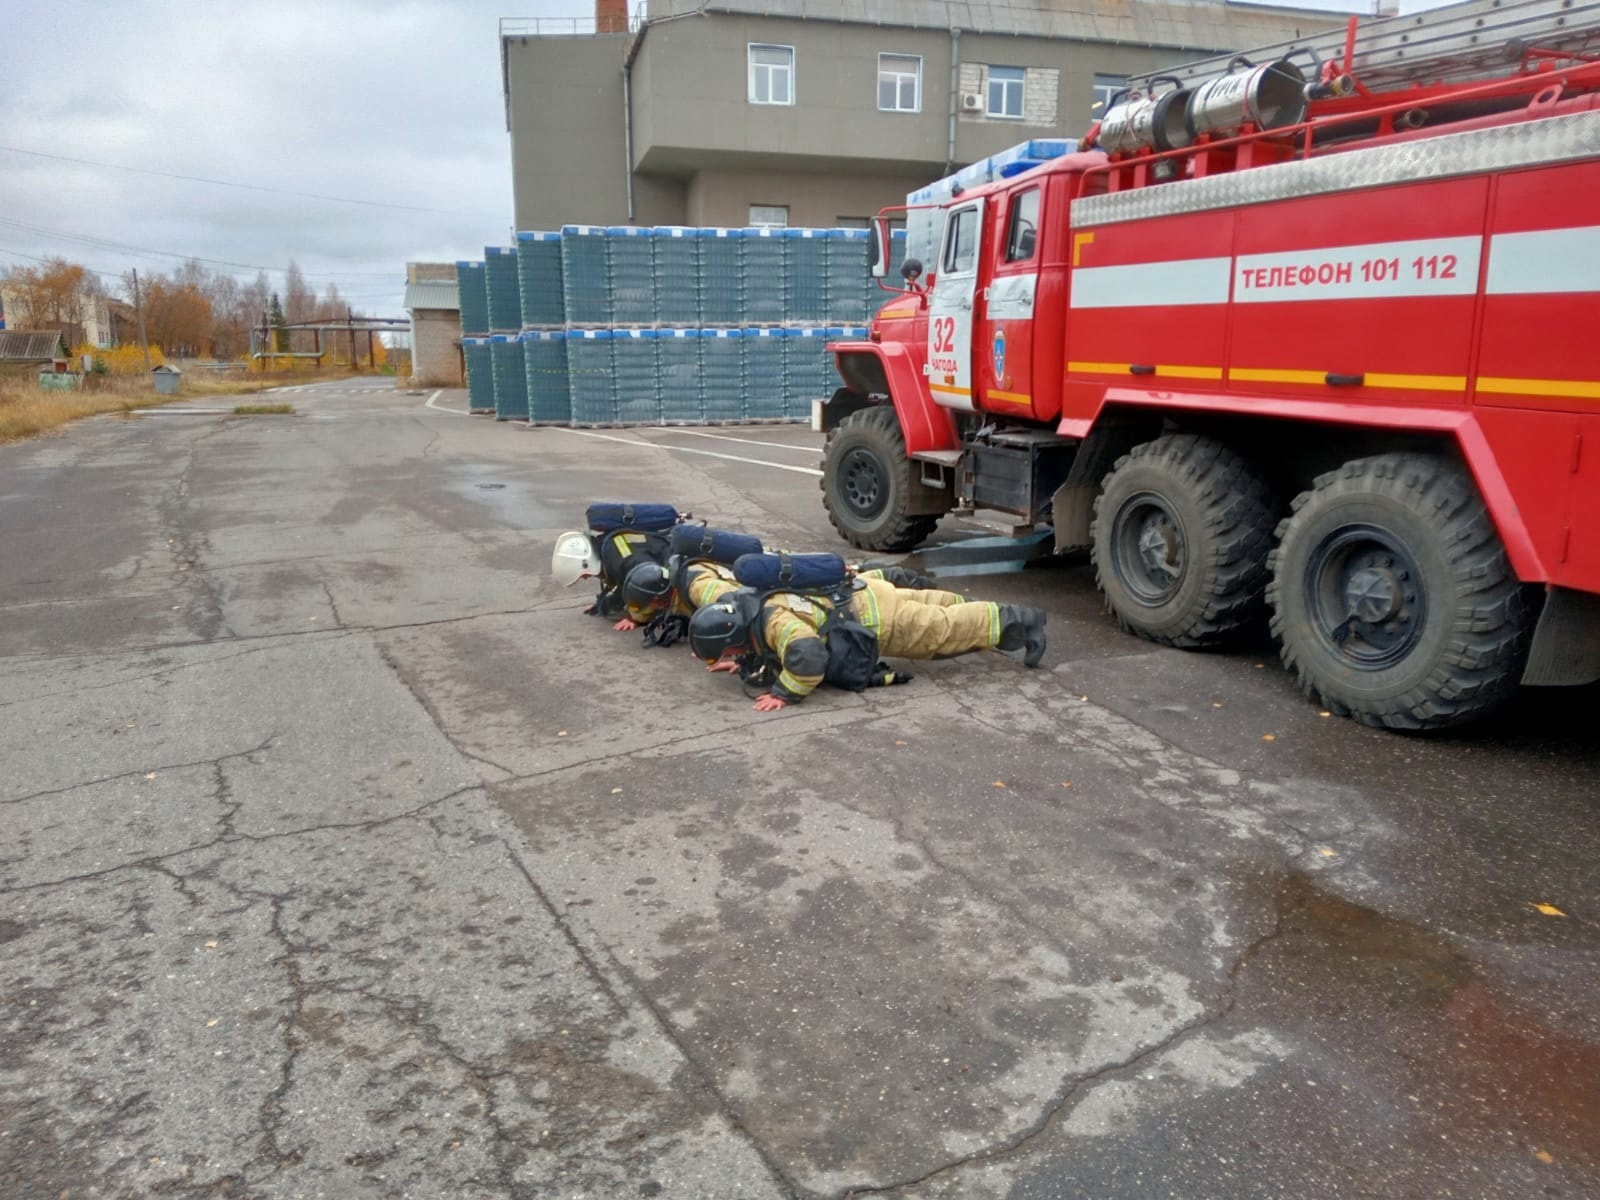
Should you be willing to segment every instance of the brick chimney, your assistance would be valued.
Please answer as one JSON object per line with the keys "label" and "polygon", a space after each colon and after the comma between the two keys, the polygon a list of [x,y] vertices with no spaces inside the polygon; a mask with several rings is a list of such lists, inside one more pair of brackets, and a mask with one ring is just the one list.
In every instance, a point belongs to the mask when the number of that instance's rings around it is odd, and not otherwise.
{"label": "brick chimney", "polygon": [[596,0],[595,10],[596,14],[596,33],[626,33],[628,26],[628,13],[627,0]]}

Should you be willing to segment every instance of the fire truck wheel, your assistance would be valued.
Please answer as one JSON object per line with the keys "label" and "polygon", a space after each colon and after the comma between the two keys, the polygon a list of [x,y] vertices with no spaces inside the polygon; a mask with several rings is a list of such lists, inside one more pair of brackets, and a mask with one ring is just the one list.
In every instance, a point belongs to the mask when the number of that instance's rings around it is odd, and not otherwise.
{"label": "fire truck wheel", "polygon": [[1180,648],[1223,644],[1259,622],[1263,614],[1268,552],[1279,508],[1269,485],[1251,464],[1215,439],[1175,433],[1138,446],[1117,461],[1096,500],[1092,555],[1097,583],[1122,627],[1144,638]]}
{"label": "fire truck wheel", "polygon": [[878,551],[907,551],[919,545],[936,527],[939,515],[914,515],[907,512],[914,492],[922,485],[915,478],[895,412],[891,405],[876,405],[850,415],[829,433],[824,452],[824,472],[820,483],[831,522],[847,541],[860,548]]}
{"label": "fire truck wheel", "polygon": [[1325,475],[1294,501],[1292,514],[1279,527],[1280,546],[1272,554],[1272,630],[1281,641],[1283,662],[1297,675],[1303,690],[1332,711],[1370,725],[1409,730],[1439,729],[1484,716],[1516,688],[1537,609],[1514,575],[1492,521],[1470,479],[1460,468],[1431,455],[1394,453],[1352,461]]}

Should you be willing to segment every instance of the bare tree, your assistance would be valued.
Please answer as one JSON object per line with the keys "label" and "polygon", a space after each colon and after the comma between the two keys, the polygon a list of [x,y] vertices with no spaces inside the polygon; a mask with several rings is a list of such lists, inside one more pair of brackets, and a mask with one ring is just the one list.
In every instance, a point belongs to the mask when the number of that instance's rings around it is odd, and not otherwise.
{"label": "bare tree", "polygon": [[286,320],[293,324],[316,319],[316,296],[305,280],[303,274],[295,261],[291,260],[284,274],[283,304]]}
{"label": "bare tree", "polygon": [[2,277],[16,310],[11,323],[23,328],[60,328],[67,332],[69,341],[82,337],[85,314],[97,294],[98,282],[85,267],[54,257],[38,267],[8,266]]}

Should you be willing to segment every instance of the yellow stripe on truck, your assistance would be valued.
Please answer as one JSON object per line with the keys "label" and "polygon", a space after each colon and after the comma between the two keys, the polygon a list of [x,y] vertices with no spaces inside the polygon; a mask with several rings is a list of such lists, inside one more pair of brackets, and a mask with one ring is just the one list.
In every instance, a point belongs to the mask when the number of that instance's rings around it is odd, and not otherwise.
{"label": "yellow stripe on truck", "polygon": [[1477,391],[1503,395],[1530,395],[1565,398],[1600,399],[1600,381],[1584,380],[1528,379],[1495,377],[1479,377],[1476,382]]}

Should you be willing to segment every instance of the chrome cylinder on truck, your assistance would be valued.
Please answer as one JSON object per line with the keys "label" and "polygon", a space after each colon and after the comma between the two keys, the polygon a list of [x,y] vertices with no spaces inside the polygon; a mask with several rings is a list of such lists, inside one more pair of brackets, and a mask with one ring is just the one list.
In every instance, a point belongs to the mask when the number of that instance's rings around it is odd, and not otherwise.
{"label": "chrome cylinder on truck", "polygon": [[1187,108],[1188,124],[1194,135],[1209,133],[1224,136],[1235,133],[1247,124],[1262,130],[1272,130],[1299,123],[1304,119],[1307,108],[1304,78],[1298,67],[1286,59],[1256,67],[1243,63],[1245,69],[1215,78],[1194,89]]}
{"label": "chrome cylinder on truck", "polygon": [[1115,105],[1101,121],[1097,144],[1109,153],[1181,149],[1194,139],[1187,124],[1187,103],[1192,93],[1186,89],[1174,89],[1159,96],[1130,93]]}

